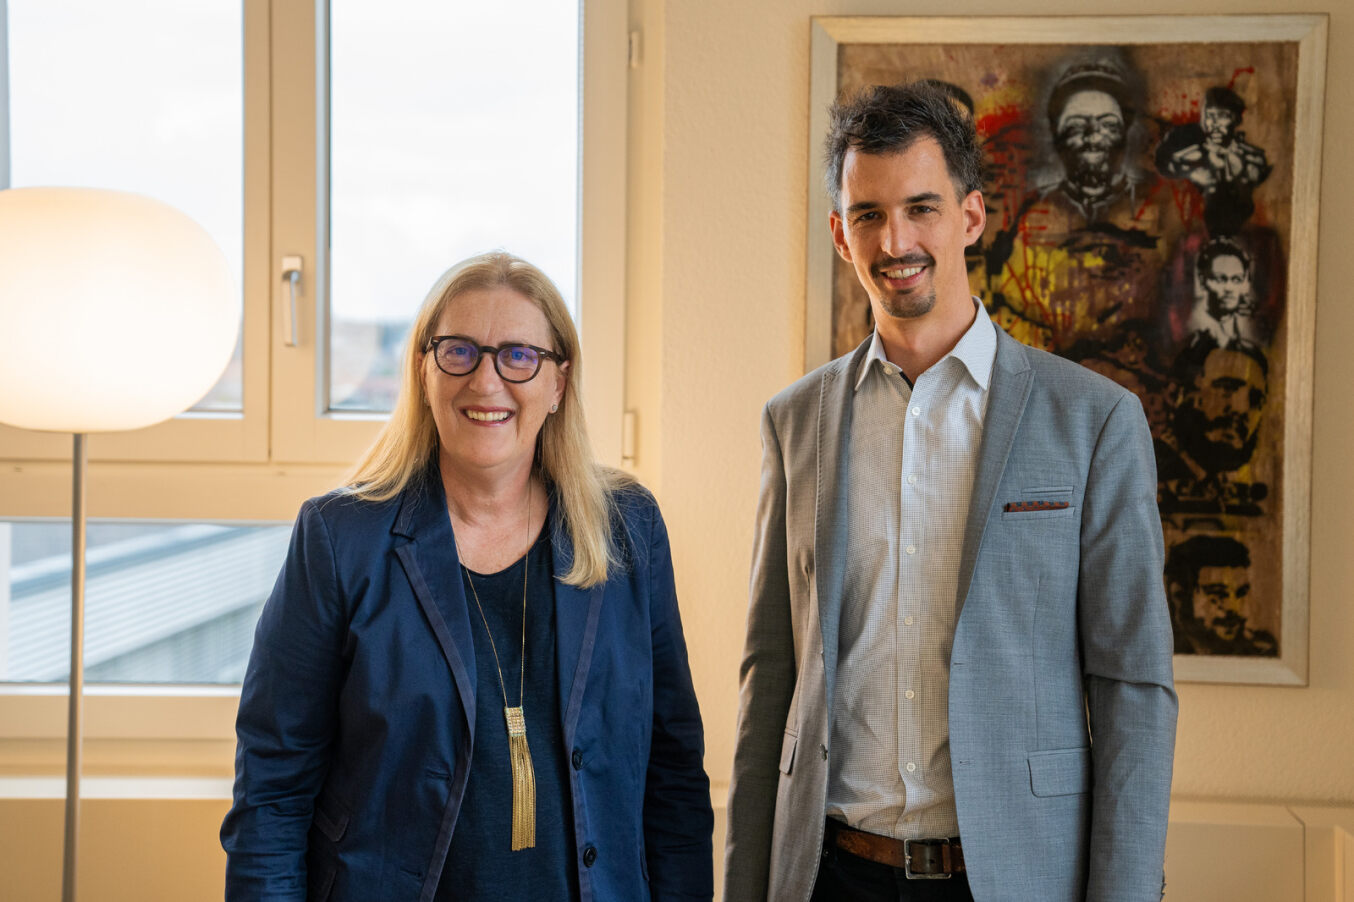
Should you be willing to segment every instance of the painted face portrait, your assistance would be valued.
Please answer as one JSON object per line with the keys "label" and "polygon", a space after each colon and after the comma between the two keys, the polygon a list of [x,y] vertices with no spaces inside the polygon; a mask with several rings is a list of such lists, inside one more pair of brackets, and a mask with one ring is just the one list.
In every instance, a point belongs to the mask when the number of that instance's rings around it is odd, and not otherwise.
{"label": "painted face portrait", "polygon": [[1201,125],[1206,136],[1211,142],[1219,144],[1227,144],[1232,138],[1238,126],[1237,117],[1232,111],[1220,106],[1207,106],[1201,118]]}
{"label": "painted face portrait", "polygon": [[1235,256],[1225,254],[1215,257],[1203,276],[1202,282],[1206,294],[1209,313],[1216,318],[1246,312],[1251,305],[1251,278],[1244,261]]}
{"label": "painted face portrait", "polygon": [[1108,189],[1121,167],[1126,142],[1126,124],[1120,104],[1110,94],[1097,90],[1083,90],[1069,96],[1056,121],[1055,144],[1066,171],[1068,181],[1084,190]]}
{"label": "painted face portrait", "polygon": [[1165,569],[1168,597],[1173,609],[1176,654],[1277,655],[1278,644],[1272,632],[1257,627],[1258,597],[1253,593],[1251,553],[1246,544],[1233,536],[1204,534],[1191,537],[1171,547]]}
{"label": "painted face portrait", "polygon": [[1233,641],[1245,635],[1250,609],[1251,582],[1247,568],[1238,566],[1207,566],[1200,568],[1192,599],[1193,616],[1207,631],[1226,641]]}
{"label": "painted face portrait", "polygon": [[1176,414],[1176,430],[1182,443],[1194,459],[1214,473],[1233,471],[1249,462],[1255,449],[1267,388],[1266,377],[1258,362],[1247,353],[1233,348],[1218,348],[1209,353],[1193,386],[1182,399]]}

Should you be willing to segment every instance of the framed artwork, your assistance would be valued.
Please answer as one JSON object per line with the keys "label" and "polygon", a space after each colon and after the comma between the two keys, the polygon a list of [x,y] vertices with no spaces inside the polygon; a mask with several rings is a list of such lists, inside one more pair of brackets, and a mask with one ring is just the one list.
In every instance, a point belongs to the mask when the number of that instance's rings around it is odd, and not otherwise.
{"label": "framed artwork", "polygon": [[874,329],[864,289],[832,249],[820,149],[832,100],[870,85],[930,79],[971,112],[985,150],[987,228],[967,257],[971,287],[997,325],[1024,342],[1079,362],[1132,390],[1142,400],[1154,437],[1166,561],[1163,578],[1172,613],[1179,681],[1306,684],[1313,338],[1320,159],[1327,23],[1325,15],[1009,18],[814,18],[813,23],[806,370],[852,350]]}

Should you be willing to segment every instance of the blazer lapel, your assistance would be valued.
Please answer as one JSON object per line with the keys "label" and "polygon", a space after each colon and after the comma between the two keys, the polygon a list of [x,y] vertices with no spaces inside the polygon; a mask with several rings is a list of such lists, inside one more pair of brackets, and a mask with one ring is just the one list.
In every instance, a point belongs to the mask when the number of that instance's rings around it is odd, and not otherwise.
{"label": "blazer lapel", "polygon": [[556,512],[550,521],[553,565],[559,702],[566,748],[573,748],[575,732],[596,640],[605,583],[586,589],[567,584],[563,580],[573,563],[573,543]]}
{"label": "blazer lapel", "polygon": [[996,353],[982,436],[963,541],[956,598],[956,618],[960,614],[967,596],[985,528],[990,516],[999,484],[1032,387],[1033,374],[1023,346],[998,327]]}
{"label": "blazer lapel", "polygon": [[847,550],[847,526],[849,519],[847,484],[849,457],[847,446],[851,429],[854,389],[853,378],[870,345],[868,338],[849,358],[840,358],[824,371],[820,385],[817,430],[817,458],[814,547],[815,574],[824,663],[828,720],[831,724],[836,679],[839,629]]}
{"label": "blazer lapel", "polygon": [[470,737],[474,736],[476,703],[475,657],[466,598],[453,533],[442,487],[436,469],[402,493],[401,507],[392,532],[409,540],[394,547],[418,601],[452,673],[467,721]]}

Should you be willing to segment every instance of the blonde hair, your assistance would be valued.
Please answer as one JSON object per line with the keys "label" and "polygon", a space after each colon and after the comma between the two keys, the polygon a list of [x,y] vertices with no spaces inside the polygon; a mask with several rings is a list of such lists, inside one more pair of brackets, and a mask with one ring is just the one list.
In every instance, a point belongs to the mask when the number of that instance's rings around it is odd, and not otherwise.
{"label": "blonde hair", "polygon": [[575,553],[564,582],[586,588],[605,581],[611,567],[618,566],[619,553],[611,537],[610,521],[614,513],[616,491],[633,483],[625,473],[598,465],[593,459],[579,393],[581,366],[578,335],[558,289],[542,271],[525,261],[499,250],[464,260],[444,273],[429,292],[415,319],[404,351],[402,387],[390,417],[368,450],[345,479],[346,491],[363,500],[382,501],[398,495],[436,460],[439,439],[431,409],[426,402],[421,374],[425,350],[447,304],[466,291],[505,286],[533,301],[546,318],[556,351],[567,361],[566,386],[557,411],[546,418],[538,437],[535,465],[556,494],[562,528],[570,535]]}

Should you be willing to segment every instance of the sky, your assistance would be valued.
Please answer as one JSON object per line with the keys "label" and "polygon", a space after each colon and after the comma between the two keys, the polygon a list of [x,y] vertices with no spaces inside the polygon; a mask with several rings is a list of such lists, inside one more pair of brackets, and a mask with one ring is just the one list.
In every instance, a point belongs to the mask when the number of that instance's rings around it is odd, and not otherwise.
{"label": "sky", "polygon": [[[572,308],[576,281],[578,162],[578,6],[543,0],[474,4],[411,0],[387,0],[381,4],[331,0],[331,263],[333,315],[358,322],[408,319],[442,270],[466,256],[500,246],[535,262],[556,280]],[[104,0],[9,0],[11,185],[65,184],[116,188],[150,194],[182,209],[210,230],[238,272],[241,259],[242,73],[240,0],[152,0],[112,4]]]}

